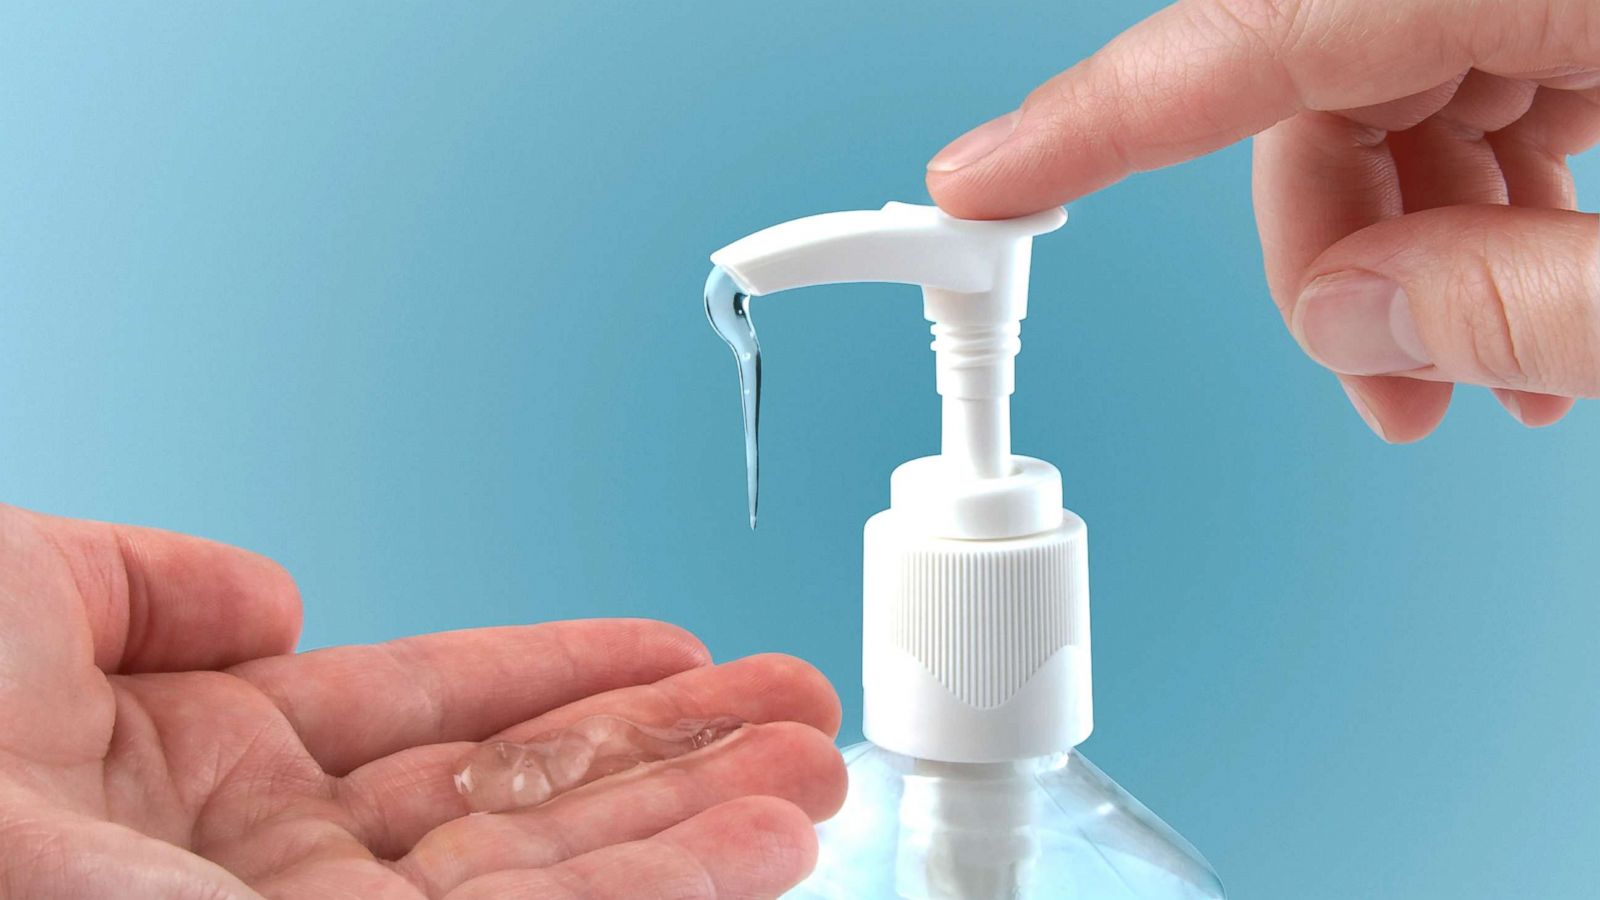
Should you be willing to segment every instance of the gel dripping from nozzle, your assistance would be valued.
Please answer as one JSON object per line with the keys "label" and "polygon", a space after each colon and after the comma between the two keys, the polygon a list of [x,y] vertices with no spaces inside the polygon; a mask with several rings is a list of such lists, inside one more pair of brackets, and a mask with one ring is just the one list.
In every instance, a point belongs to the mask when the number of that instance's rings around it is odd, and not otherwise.
{"label": "gel dripping from nozzle", "polygon": [[756,528],[758,503],[758,451],[761,374],[760,348],[748,307],[749,295],[742,292],[729,273],[720,267],[713,267],[705,286],[705,303],[707,315],[715,332],[727,343],[734,355],[738,367],[744,425],[749,521],[752,529]]}
{"label": "gel dripping from nozzle", "polygon": [[646,764],[676,758],[707,746],[736,731],[743,723],[736,718],[686,719],[668,727],[643,726],[615,716],[595,715],[526,742],[486,741],[463,757],[454,774],[454,785],[474,812],[498,812],[538,805],[590,782]]}

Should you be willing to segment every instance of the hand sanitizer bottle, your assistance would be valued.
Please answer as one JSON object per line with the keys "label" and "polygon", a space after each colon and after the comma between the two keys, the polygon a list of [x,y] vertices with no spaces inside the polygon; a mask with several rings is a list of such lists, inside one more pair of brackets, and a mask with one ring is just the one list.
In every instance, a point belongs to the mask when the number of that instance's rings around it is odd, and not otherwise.
{"label": "hand sanitizer bottle", "polygon": [[1062,505],[1062,480],[1054,465],[1011,453],[1009,411],[1021,320],[1025,317],[1032,239],[1066,223],[1061,209],[1005,221],[959,221],[932,207],[891,203],[879,210],[830,213],[779,224],[713,253],[706,297],[708,315],[739,359],[745,414],[751,521],[754,525],[760,360],[748,304],[752,297],[809,285],[861,281],[909,283],[922,286],[925,317],[931,321],[943,422],[940,454],[904,463],[890,477],[890,507],[867,521],[864,540],[864,733],[868,741],[846,749],[850,787],[842,812],[821,827],[817,871],[789,896],[838,900],[1021,900],[1028,897],[1094,900],[1206,900],[1225,897],[1220,882],[1199,853],[1074,749],[1092,730],[1086,525]]}

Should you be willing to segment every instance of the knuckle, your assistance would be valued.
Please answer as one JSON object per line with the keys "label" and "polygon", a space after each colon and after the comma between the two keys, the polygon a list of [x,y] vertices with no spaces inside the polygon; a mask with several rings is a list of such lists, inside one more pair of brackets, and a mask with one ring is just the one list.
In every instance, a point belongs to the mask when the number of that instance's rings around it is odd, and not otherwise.
{"label": "knuckle", "polygon": [[1198,25],[1237,46],[1230,48],[1261,60],[1276,68],[1274,76],[1305,102],[1306,94],[1304,85],[1317,80],[1311,73],[1327,66],[1326,53],[1319,49],[1317,42],[1308,38],[1313,30],[1311,0],[1210,0],[1196,5]]}
{"label": "knuckle", "polygon": [[796,657],[782,654],[767,654],[753,658],[757,681],[763,690],[786,700],[789,712],[801,722],[826,731],[837,729],[841,712],[838,694],[824,673],[810,663]]}
{"label": "knuckle", "polygon": [[1577,254],[1554,252],[1539,242],[1542,232],[1491,231],[1475,236],[1480,249],[1451,275],[1447,295],[1462,299],[1452,307],[1467,358],[1462,361],[1488,385],[1565,395],[1594,396],[1600,393],[1600,253],[1589,254],[1593,260],[1580,260]]}
{"label": "knuckle", "polygon": [[647,868],[641,882],[650,886],[647,900],[715,900],[717,893],[716,884],[706,867],[688,848],[669,842],[663,842],[661,851]]}
{"label": "knuckle", "polygon": [[748,830],[746,834],[752,857],[760,861],[763,867],[769,871],[781,872],[802,871],[810,866],[806,858],[814,851],[815,834],[810,818],[797,805],[772,796],[746,799],[744,811]]}
{"label": "knuckle", "polygon": [[651,619],[639,620],[641,643],[647,644],[649,649],[670,651],[687,663],[694,665],[701,665],[709,663],[711,659],[710,653],[701,640],[689,630],[675,624]]}
{"label": "knuckle", "polygon": [[1475,265],[1463,267],[1455,275],[1450,295],[1480,298],[1479,302],[1458,304],[1460,323],[1466,334],[1465,348],[1470,357],[1470,365],[1488,381],[1499,386],[1518,388],[1528,385],[1532,379],[1519,348],[1512,322],[1512,298],[1519,293],[1485,258],[1480,257]]}
{"label": "knuckle", "polygon": [[754,657],[777,683],[813,686],[826,685],[826,680],[822,673],[812,664],[795,656],[779,653],[768,653]]}
{"label": "knuckle", "polygon": [[15,847],[16,858],[20,861],[24,883],[35,882],[45,884],[56,883],[63,879],[73,855],[67,841],[58,833],[34,834]]}
{"label": "knuckle", "polygon": [[1236,34],[1276,56],[1294,41],[1302,20],[1303,0],[1211,0],[1210,5],[1201,9],[1224,25],[1230,33]]}

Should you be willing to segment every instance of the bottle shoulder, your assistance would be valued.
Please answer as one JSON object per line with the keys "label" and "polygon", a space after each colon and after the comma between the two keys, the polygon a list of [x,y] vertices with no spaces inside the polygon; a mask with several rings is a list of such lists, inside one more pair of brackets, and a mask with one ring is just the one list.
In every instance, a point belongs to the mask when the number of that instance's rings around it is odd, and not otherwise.
{"label": "bottle shoulder", "polygon": [[819,857],[816,872],[787,897],[799,898],[906,898],[910,900],[949,900],[993,897],[1122,900],[1220,900],[1226,896],[1218,876],[1197,850],[1078,751],[1011,763],[954,764],[912,759],[865,743],[844,750],[851,784],[841,812],[819,828]]}

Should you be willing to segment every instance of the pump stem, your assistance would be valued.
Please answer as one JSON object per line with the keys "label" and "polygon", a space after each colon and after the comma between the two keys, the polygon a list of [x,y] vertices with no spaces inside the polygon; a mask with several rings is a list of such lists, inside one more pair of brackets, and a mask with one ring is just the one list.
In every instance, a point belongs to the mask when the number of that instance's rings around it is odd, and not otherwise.
{"label": "pump stem", "polygon": [[979,478],[999,478],[1011,474],[1011,459],[1009,408],[1009,397],[973,398],[947,396],[942,399],[942,421],[941,454],[959,473]]}
{"label": "pump stem", "polygon": [[931,347],[936,354],[936,388],[942,399],[941,454],[951,468],[952,475],[985,479],[1001,478],[1012,474],[1009,398],[1014,389],[1014,360],[1020,349],[1020,322],[1014,320],[973,324],[952,324],[937,318],[961,304],[962,298],[932,289],[925,289],[925,314],[934,322],[930,330],[934,337]]}

